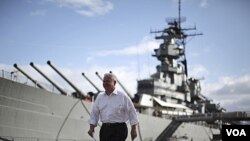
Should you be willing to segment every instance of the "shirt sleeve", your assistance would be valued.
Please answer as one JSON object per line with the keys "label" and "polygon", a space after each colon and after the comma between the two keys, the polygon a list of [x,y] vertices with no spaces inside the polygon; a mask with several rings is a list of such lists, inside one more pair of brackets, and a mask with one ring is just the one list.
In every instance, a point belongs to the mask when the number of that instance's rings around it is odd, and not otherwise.
{"label": "shirt sleeve", "polygon": [[97,96],[97,97],[92,108],[92,110],[90,114],[90,117],[88,123],[96,126],[98,124],[100,112],[98,106],[99,98],[98,97],[100,96]]}
{"label": "shirt sleeve", "polygon": [[131,126],[137,124],[138,124],[139,120],[138,122],[138,118],[137,115],[136,110],[133,103],[129,97],[127,97],[127,106],[129,117],[130,124]]}

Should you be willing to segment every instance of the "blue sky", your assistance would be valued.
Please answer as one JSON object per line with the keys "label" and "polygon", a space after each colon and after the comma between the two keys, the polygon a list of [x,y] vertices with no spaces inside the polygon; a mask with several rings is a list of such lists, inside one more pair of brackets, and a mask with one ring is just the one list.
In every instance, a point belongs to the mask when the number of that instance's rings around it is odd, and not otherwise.
{"label": "blue sky", "polygon": [[[118,0],[94,0],[90,1],[86,0],[0,0],[0,70],[13,71],[13,63],[16,63],[31,75],[40,81],[46,81],[29,66],[30,61],[36,63],[47,75],[56,80],[66,89],[70,89],[68,85],[61,80],[46,64],[48,59],[55,65],[74,83],[85,92],[94,91],[94,88],[80,75],[83,72],[102,89],[102,85],[94,73],[97,71],[102,74],[111,70],[117,74],[119,79],[131,93],[136,93],[136,80],[146,78],[151,74],[155,72],[155,67],[158,63],[155,58],[151,57],[153,53],[153,49],[158,47],[160,41],[154,40],[154,34],[149,34],[150,30],[160,30],[167,26],[165,19],[168,17],[178,17],[178,7],[177,0],[128,0],[124,1]],[[250,1],[246,0],[182,0],[182,16],[185,16],[187,20],[181,25],[184,27],[192,27],[196,25],[197,30],[192,32],[203,33],[202,36],[191,37],[187,39],[186,53],[188,64],[189,77],[206,78],[202,81],[202,88],[203,94],[217,102],[219,102],[230,111],[239,110],[246,110],[250,111],[250,63],[248,62],[250,49],[250,15]]]}

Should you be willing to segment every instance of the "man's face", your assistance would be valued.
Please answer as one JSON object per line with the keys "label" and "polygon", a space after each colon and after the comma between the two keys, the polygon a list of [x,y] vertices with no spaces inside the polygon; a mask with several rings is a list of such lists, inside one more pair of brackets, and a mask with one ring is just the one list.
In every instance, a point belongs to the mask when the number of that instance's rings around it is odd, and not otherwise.
{"label": "man's face", "polygon": [[114,90],[115,86],[115,81],[109,77],[107,76],[105,76],[103,80],[103,86],[106,91],[110,91]]}

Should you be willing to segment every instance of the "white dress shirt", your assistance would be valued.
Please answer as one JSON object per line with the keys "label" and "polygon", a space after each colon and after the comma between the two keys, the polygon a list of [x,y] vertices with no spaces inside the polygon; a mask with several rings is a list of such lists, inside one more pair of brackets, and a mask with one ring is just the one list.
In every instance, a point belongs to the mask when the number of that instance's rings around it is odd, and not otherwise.
{"label": "white dress shirt", "polygon": [[136,111],[132,102],[130,98],[125,94],[119,91],[115,90],[114,91],[114,92],[109,95],[108,95],[104,92],[98,95],[94,103],[90,117],[89,122],[89,124],[96,125],[97,125],[100,117],[100,119],[102,123],[117,123],[126,122],[129,120],[131,125],[134,125],[138,123],[138,119],[137,116]]}

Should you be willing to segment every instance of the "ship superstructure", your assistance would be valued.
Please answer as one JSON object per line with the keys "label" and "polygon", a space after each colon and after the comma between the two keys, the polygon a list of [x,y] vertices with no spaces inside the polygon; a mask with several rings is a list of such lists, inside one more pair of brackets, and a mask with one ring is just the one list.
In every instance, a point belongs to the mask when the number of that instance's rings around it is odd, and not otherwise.
{"label": "ship superstructure", "polygon": [[185,32],[192,30],[196,30],[196,27],[190,28],[182,28],[180,23],[185,21],[185,18],[180,16],[180,0],[179,3],[179,18],[167,19],[168,27],[162,30],[155,31],[151,31],[151,33],[155,33],[156,35],[155,39],[163,41],[158,48],[154,50],[155,54],[152,56],[157,58],[160,64],[156,66],[156,73],[152,74],[150,78],[141,80],[138,81],[138,85],[136,97],[138,102],[142,105],[152,107],[158,106],[166,110],[156,110],[157,115],[163,116],[164,115],[190,115],[195,113],[219,112],[223,109],[216,104],[211,103],[211,101],[203,95],[201,93],[200,80],[193,78],[188,78],[187,60],[185,55],[186,37],[193,36],[202,35],[202,33],[194,33],[188,34]]}

